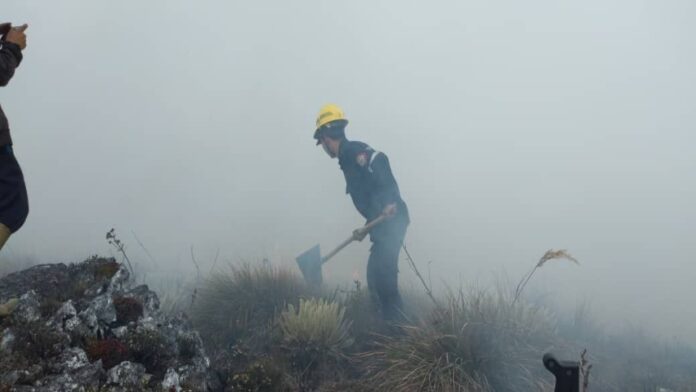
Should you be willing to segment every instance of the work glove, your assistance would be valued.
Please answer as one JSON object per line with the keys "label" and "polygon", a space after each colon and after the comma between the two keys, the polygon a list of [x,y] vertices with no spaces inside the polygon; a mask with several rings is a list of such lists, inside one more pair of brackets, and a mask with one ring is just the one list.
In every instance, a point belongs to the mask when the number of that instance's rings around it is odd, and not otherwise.
{"label": "work glove", "polygon": [[361,228],[353,231],[353,240],[360,242],[364,240],[368,233],[368,231],[363,228]]}

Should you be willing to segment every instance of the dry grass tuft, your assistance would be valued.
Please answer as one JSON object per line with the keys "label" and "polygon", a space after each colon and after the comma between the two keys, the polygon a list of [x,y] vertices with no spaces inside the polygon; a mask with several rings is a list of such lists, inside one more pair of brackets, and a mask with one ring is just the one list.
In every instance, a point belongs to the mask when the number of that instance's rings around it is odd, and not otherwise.
{"label": "dry grass tuft", "polygon": [[503,294],[490,294],[484,291],[473,291],[465,294],[461,290],[457,293],[450,293],[447,298],[447,306],[435,311],[430,319],[421,326],[404,327],[404,334],[400,336],[384,337],[378,348],[361,356],[369,372],[371,383],[376,390],[481,392],[499,390],[518,392],[536,390],[543,371],[539,365],[542,349],[551,345],[555,335],[554,323],[545,309],[521,303],[514,304]]}
{"label": "dry grass tuft", "polygon": [[547,262],[551,260],[563,260],[563,259],[571,261],[578,265],[579,265],[579,262],[565,250],[556,250],[550,249],[543,255],[537,263],[521,280],[518,284],[516,288],[513,303],[517,302],[527,284],[536,271],[540,268]]}
{"label": "dry grass tuft", "polygon": [[544,254],[537,264],[536,268],[542,267],[547,261],[552,260],[559,260],[563,259],[572,261],[579,266],[579,261],[576,259],[565,250],[564,249],[555,251],[551,249]]}
{"label": "dry grass tuft", "polygon": [[229,272],[215,274],[205,283],[192,310],[192,316],[194,323],[208,343],[220,347],[232,346],[240,339],[256,339],[260,343],[267,341],[267,337],[278,314],[284,310],[287,304],[298,305],[300,298],[309,297],[311,292],[298,275],[286,268],[257,265],[244,264],[240,266],[230,266]]}

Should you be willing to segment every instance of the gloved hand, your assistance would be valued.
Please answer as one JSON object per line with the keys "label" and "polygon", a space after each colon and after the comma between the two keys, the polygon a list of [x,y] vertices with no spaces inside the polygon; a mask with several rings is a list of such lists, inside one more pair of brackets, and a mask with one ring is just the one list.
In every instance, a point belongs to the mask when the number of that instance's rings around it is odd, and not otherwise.
{"label": "gloved hand", "polygon": [[361,228],[353,231],[353,239],[360,242],[364,240],[368,233],[368,231],[363,228]]}

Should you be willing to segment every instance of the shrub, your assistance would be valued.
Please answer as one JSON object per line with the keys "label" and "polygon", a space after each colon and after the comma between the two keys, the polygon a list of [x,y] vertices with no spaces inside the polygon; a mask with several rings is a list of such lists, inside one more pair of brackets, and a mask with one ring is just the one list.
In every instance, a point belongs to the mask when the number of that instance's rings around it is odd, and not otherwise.
{"label": "shrub", "polygon": [[242,371],[230,375],[226,382],[227,386],[226,390],[244,392],[270,392],[291,390],[285,383],[282,370],[277,368],[271,361],[259,361],[251,364]]}
{"label": "shrub", "polygon": [[[96,279],[102,280],[109,280],[117,273],[120,268],[120,264],[114,260],[110,260],[103,263],[97,264],[97,266],[94,270],[94,275]],[[95,255],[94,259],[98,260]]]}
{"label": "shrub", "polygon": [[113,300],[117,318],[117,323],[120,325],[128,324],[130,322],[136,322],[143,314],[143,306],[137,299],[128,297],[115,297]]}
{"label": "shrub", "polygon": [[102,360],[103,367],[108,370],[124,361],[128,360],[129,354],[128,346],[116,339],[110,338],[103,340],[91,340],[87,343],[86,352],[90,360],[91,361]]}
{"label": "shrub", "polygon": [[139,329],[128,334],[125,340],[133,360],[145,366],[146,370],[157,378],[162,378],[166,372],[172,359],[176,356],[176,346],[171,345],[164,336],[155,330]]}

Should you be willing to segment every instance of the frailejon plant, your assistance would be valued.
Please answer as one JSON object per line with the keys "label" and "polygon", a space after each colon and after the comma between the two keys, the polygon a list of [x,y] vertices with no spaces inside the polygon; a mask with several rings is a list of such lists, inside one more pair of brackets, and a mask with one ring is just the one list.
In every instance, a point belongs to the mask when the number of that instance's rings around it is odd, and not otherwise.
{"label": "frailejon plant", "polygon": [[349,347],[354,343],[350,335],[351,322],[345,318],[345,309],[336,302],[323,299],[312,298],[310,299],[301,299],[297,309],[293,304],[289,304],[286,311],[281,314],[279,322],[285,344],[296,347],[311,346],[323,351],[327,354],[339,357]]}
{"label": "frailejon plant", "polygon": [[321,379],[334,377],[320,375],[327,370],[333,368],[347,358],[346,351],[354,342],[350,334],[351,323],[345,316],[345,309],[335,301],[329,301],[325,299],[313,298],[309,299],[301,299],[298,307],[288,304],[287,310],[280,315],[278,323],[282,332],[283,340],[282,346],[289,354],[291,368],[297,373],[300,390],[314,390]]}

